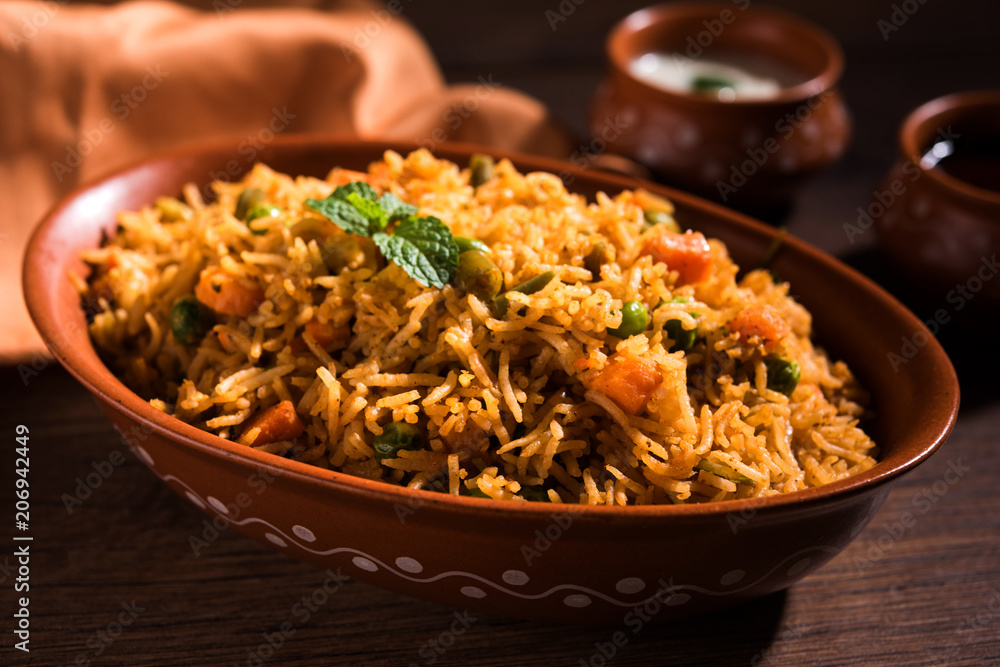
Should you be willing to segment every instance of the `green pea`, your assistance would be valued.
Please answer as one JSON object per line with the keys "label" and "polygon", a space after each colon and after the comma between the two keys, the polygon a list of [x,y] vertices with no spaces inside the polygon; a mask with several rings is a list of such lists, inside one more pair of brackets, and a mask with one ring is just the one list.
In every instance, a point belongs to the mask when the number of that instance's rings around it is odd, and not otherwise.
{"label": "green pea", "polygon": [[387,459],[396,458],[400,450],[412,450],[419,449],[423,444],[423,433],[418,426],[401,421],[387,424],[383,429],[383,434],[374,437],[373,447],[376,458],[380,461]]}
{"label": "green pea", "polygon": [[237,200],[234,212],[234,216],[240,220],[247,221],[248,214],[257,206],[263,203],[266,195],[260,188],[247,188],[241,192]]}
{"label": "green pea", "polygon": [[503,274],[486,253],[479,250],[469,250],[459,255],[459,261],[454,280],[456,287],[476,296],[481,300],[488,301],[494,299],[499,293],[503,283]]}
{"label": "green pea", "polygon": [[487,254],[492,254],[491,248],[480,240],[466,237],[454,237],[454,241],[460,254],[472,250],[478,250]]}
{"label": "green pea", "polygon": [[256,228],[250,225],[251,222],[259,218],[274,217],[280,214],[282,209],[265,204],[257,204],[246,214],[246,221],[248,229],[255,235],[264,235],[269,231],[265,228]]}
{"label": "green pea", "polygon": [[674,343],[668,351],[673,352],[682,351],[687,352],[692,349],[696,341],[698,335],[698,331],[697,327],[690,330],[684,329],[682,322],[678,319],[667,320],[664,326],[664,330]]}
{"label": "green pea", "polygon": [[592,275],[595,281],[600,278],[600,272],[602,265],[612,262],[612,254],[610,248],[604,243],[595,243],[589,254],[584,258],[584,266]]}
{"label": "green pea", "polygon": [[622,312],[622,322],[620,326],[614,329],[609,330],[610,333],[620,338],[625,339],[643,332],[647,327],[649,320],[648,313],[641,302],[634,300],[630,300],[623,305]]}
{"label": "green pea", "polygon": [[778,357],[771,357],[764,359],[767,371],[767,388],[789,396],[793,393],[800,379],[800,367],[797,362]]}
{"label": "green pea", "polygon": [[191,220],[193,217],[193,211],[190,207],[173,197],[159,197],[154,201],[154,206],[160,213],[160,220],[163,222],[174,222]]}
{"label": "green pea", "polygon": [[266,204],[258,204],[251,209],[247,214],[246,221],[249,222],[256,219],[266,217],[273,217],[279,215],[282,211],[282,209]]}
{"label": "green pea", "polygon": [[645,209],[643,212],[645,221],[643,231],[660,224],[668,225],[674,232],[680,232],[680,228],[670,212],[658,209]]}
{"label": "green pea", "polygon": [[170,313],[170,325],[175,339],[182,345],[189,345],[200,341],[211,329],[215,323],[215,316],[212,310],[200,302],[193,296],[187,296],[178,300],[173,306]]}
{"label": "green pea", "polygon": [[490,156],[483,154],[476,153],[471,156],[469,161],[470,175],[470,185],[476,188],[493,178],[495,164],[494,159]]}
{"label": "green pea", "polygon": [[498,296],[494,300],[494,306],[499,318],[504,318],[509,306],[509,302],[506,295],[510,292],[519,292],[525,294],[533,294],[544,288],[555,276],[554,271],[547,271],[539,275],[520,284]]}

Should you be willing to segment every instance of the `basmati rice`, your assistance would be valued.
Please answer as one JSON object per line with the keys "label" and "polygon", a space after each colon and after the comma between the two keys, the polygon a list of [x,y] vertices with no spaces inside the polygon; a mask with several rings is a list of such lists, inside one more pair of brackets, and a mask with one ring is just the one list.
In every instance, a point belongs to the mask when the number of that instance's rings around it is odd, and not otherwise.
{"label": "basmati rice", "polygon": [[[493,178],[474,188],[468,171],[422,150],[405,157],[389,151],[364,174],[335,168],[326,180],[278,174],[260,163],[239,183],[215,182],[215,202],[204,203],[194,186],[183,189],[190,216],[170,220],[155,206],[120,214],[118,232],[103,247],[84,253],[95,270],[86,285],[78,281],[87,307],[97,311],[89,328],[94,344],[128,386],[179,419],[246,446],[371,479],[447,493],[506,499],[613,505],[708,502],[789,492],[847,477],[874,466],[878,449],[859,426],[868,399],[843,362],[833,363],[811,343],[811,317],[765,269],[741,277],[721,241],[708,240],[706,274],[692,283],[681,280],[685,269],[657,259],[648,247],[661,228],[647,228],[650,201],[668,215],[670,204],[642,191],[599,196],[589,204],[550,173],[519,174],[507,160],[497,164]],[[304,204],[351,180],[363,180],[446,222],[455,234],[485,242],[507,290],[549,270],[555,277],[534,294],[507,291],[508,310],[500,315],[490,302],[450,284],[440,289],[424,287],[395,264],[386,264],[372,244],[348,235]],[[211,266],[220,300],[230,286],[257,297],[243,313],[214,312],[214,326],[196,341],[184,346],[172,330],[171,309],[181,297],[191,297]],[[417,427],[420,445],[379,458],[374,446],[393,422]],[[262,189],[275,212],[248,224],[233,216],[237,199],[246,188]],[[292,405],[301,433],[284,439],[278,426],[255,419],[283,401]],[[623,324],[623,306],[640,301],[650,318],[642,332],[622,338],[611,333]],[[769,377],[774,359],[797,362],[801,378],[783,394]],[[759,313],[765,306],[780,334],[768,334]],[[695,338],[686,351],[668,331]],[[590,259],[599,245],[606,255],[598,268]]]}

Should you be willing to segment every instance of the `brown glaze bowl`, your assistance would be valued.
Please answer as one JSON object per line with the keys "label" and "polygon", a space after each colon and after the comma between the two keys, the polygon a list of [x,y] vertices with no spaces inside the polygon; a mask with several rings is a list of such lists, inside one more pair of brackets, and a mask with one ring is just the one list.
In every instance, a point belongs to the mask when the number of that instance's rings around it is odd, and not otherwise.
{"label": "brown glaze bowl", "polygon": [[[1000,282],[996,254],[1000,246],[1000,190],[988,189],[961,179],[921,159],[930,147],[940,141],[969,141],[973,137],[990,137],[996,146],[1000,146],[1000,91],[978,91],[952,94],[926,103],[911,113],[904,122],[899,135],[900,155],[895,165],[875,192],[867,208],[859,212],[856,234],[874,224],[881,244],[889,258],[916,283],[933,291],[936,299],[945,299],[948,307],[958,310],[968,304],[973,311],[995,313],[1000,303]],[[1000,172],[999,153],[993,155],[993,174]]]}
{"label": "brown glaze bowl", "polygon": [[[233,146],[208,145],[146,161],[74,192],[58,203],[36,230],[27,251],[24,272],[25,296],[32,318],[53,354],[94,396],[135,454],[166,484],[217,521],[295,557],[407,595],[503,615],[576,623],[638,623],[640,617],[664,620],[730,606],[783,589],[827,562],[850,542],[877,511],[895,479],[930,457],[952,429],[959,402],[957,378],[945,353],[916,317],[873,283],[831,257],[794,238],[788,237],[773,264],[813,314],[818,339],[835,357],[845,359],[873,394],[877,416],[868,428],[883,452],[876,467],[854,478],[791,494],[716,504],[616,508],[504,502],[417,491],[328,471],[243,447],[197,429],[156,410],[120,382],[101,361],[89,339],[84,311],[66,272],[87,273],[79,251],[97,246],[115,226],[115,211],[138,208],[164,194],[177,194],[186,182],[202,184],[227,172],[234,179],[252,166]],[[679,222],[725,241],[742,266],[754,266],[776,235],[769,227],[681,192],[551,160],[462,145],[441,145],[436,154],[464,164],[475,151],[510,157],[521,170],[560,173],[572,189],[588,196],[642,186],[675,201]],[[276,139],[257,158],[282,172],[322,176],[335,164],[360,170],[390,148],[404,153],[413,147],[381,143],[343,142],[308,136]],[[918,355],[895,372],[886,357],[904,338],[920,334],[929,339]],[[192,538],[210,540],[205,525],[192,525]]]}
{"label": "brown glaze bowl", "polygon": [[[747,0],[728,2],[669,3],[646,8],[629,15],[613,28],[605,44],[610,71],[597,91],[590,111],[591,153],[608,150],[638,161],[667,183],[736,207],[752,208],[785,203],[803,180],[838,159],[849,141],[851,123],[837,85],[844,62],[839,46],[827,32],[800,18],[776,10],[752,6]],[[761,57],[800,73],[802,79],[771,98],[725,101],[701,95],[669,91],[649,83],[630,72],[630,63],[650,52],[676,53],[693,60],[721,55]]]}

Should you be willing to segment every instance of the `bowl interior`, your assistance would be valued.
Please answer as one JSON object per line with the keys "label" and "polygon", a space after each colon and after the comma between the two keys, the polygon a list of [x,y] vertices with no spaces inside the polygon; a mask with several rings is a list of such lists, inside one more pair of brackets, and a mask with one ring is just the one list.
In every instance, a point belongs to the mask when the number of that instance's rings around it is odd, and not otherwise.
{"label": "bowl interior", "polygon": [[[992,147],[992,172],[1000,171],[1000,90],[994,91],[977,91],[953,94],[930,101],[917,109],[905,120],[900,132],[900,143],[904,157],[917,165],[936,183],[953,193],[974,200],[979,203],[1000,207],[1000,191],[985,188],[949,173],[942,168],[924,163],[922,159],[926,152],[939,142],[947,142],[954,145],[959,150],[968,149],[972,143],[978,144],[977,148],[984,148],[987,144]],[[975,166],[981,170],[987,167],[983,162]]]}
{"label": "bowl interior", "polygon": [[[771,267],[792,284],[792,294],[813,313],[815,339],[836,358],[845,360],[872,395],[877,418],[868,427],[882,451],[880,463],[867,473],[821,487],[779,496],[717,504],[619,508],[598,506],[587,510],[611,516],[723,514],[741,508],[764,508],[821,502],[858,493],[902,474],[930,456],[951,431],[958,408],[958,382],[947,355],[920,321],[879,287],[831,257],[794,238],[786,238]],[[34,322],[55,356],[88,388],[112,407],[139,423],[219,458],[237,457],[263,467],[310,477],[317,484],[347,485],[365,493],[404,499],[417,492],[321,469],[235,445],[162,414],[125,387],[104,365],[91,345],[80,300],[66,274],[71,271],[85,277],[87,270],[78,253],[99,244],[103,233],[115,229],[115,211],[139,208],[161,195],[176,195],[187,182],[202,185],[221,178],[237,179],[253,166],[232,144],[197,147],[148,161],[75,191],[54,208],[33,235],[25,259],[25,298]],[[693,228],[726,242],[734,259],[743,267],[755,266],[774,238],[775,230],[733,212],[678,191],[629,178],[574,167],[558,161],[505,153],[481,147],[453,144],[440,147],[435,154],[465,165],[473,151],[510,157],[522,171],[548,170],[573,183],[570,189],[587,196],[641,186],[674,200],[680,225]],[[362,169],[389,148],[404,153],[414,147],[380,142],[346,142],[312,136],[279,138],[255,157],[278,171],[323,177],[334,165]],[[517,507],[462,497],[447,497],[440,502],[484,512],[546,513],[541,503],[518,503]]]}

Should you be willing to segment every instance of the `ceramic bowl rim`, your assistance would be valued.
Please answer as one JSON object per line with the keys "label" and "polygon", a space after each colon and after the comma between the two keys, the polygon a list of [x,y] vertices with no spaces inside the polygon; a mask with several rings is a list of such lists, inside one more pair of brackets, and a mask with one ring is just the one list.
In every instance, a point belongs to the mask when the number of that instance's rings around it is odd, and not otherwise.
{"label": "ceramic bowl rim", "polygon": [[[234,459],[244,465],[296,477],[315,487],[337,487],[343,491],[403,504],[417,497],[421,502],[449,506],[453,511],[492,516],[549,516],[557,506],[546,503],[515,503],[419,491],[319,468],[241,446],[165,415],[126,387],[100,360],[91,343],[86,349],[58,345],[60,320],[73,317],[47,300],[44,275],[45,240],[58,226],[62,212],[84,196],[152,166],[236,151],[237,142],[213,140],[197,143],[135,162],[80,186],[59,200],[36,227],[26,249],[23,274],[24,296],[30,314],[45,343],[64,367],[104,404],[169,440],[221,461]],[[818,487],[765,497],[703,504],[639,506],[583,506],[578,516],[587,515],[600,519],[619,521],[724,516],[730,513],[785,510],[835,504],[884,485],[925,461],[942,445],[956,422],[959,398],[958,381],[947,355],[919,319],[874,282],[824,252],[788,234],[784,240],[811,261],[826,265],[844,279],[856,283],[906,320],[913,330],[923,330],[929,341],[923,351],[929,353],[929,361],[949,375],[940,381],[953,388],[951,402],[936,412],[935,433],[923,448],[904,447],[866,472]],[[773,237],[777,230],[742,215],[678,190],[633,178],[603,173],[598,177],[608,190],[646,188],[740,228]],[[353,140],[327,134],[301,134],[275,138],[271,145],[276,148],[317,147],[332,153],[351,149],[406,150],[417,146],[403,142]],[[514,164],[556,173],[584,174],[586,170],[558,160],[471,144],[441,143],[440,151],[458,153],[486,152],[511,159]]]}

